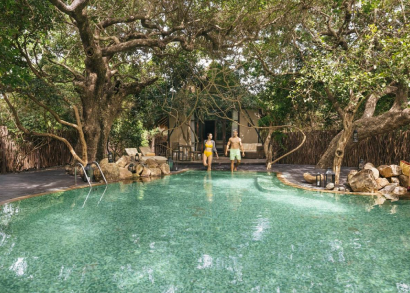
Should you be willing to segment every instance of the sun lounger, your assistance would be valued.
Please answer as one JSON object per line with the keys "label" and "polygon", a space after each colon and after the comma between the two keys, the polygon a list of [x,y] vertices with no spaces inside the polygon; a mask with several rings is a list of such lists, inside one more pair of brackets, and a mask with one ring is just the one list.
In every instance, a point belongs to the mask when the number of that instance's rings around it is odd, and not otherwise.
{"label": "sun lounger", "polygon": [[134,156],[138,154],[139,160],[142,163],[146,163],[144,162],[148,159],[152,159],[156,161],[156,162],[160,164],[165,163],[167,162],[167,158],[162,156],[156,156],[155,153],[152,153],[150,148],[148,147],[141,147],[139,148],[140,152],[138,152],[137,148],[126,148],[125,150],[128,155],[132,157],[136,157]]}

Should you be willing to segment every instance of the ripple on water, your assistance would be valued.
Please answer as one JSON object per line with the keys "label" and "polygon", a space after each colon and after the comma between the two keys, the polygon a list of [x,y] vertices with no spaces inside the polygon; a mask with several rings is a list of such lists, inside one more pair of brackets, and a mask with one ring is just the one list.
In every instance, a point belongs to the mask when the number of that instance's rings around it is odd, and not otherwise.
{"label": "ripple on water", "polygon": [[149,182],[126,184],[110,184],[105,192],[104,187],[75,190],[25,200],[4,205],[0,214],[0,292],[42,292],[46,290],[57,292],[222,292],[409,292],[410,276],[410,230],[408,226],[410,219],[410,205],[404,202],[377,204],[377,198],[326,194],[295,189],[282,184],[273,174],[192,171]]}

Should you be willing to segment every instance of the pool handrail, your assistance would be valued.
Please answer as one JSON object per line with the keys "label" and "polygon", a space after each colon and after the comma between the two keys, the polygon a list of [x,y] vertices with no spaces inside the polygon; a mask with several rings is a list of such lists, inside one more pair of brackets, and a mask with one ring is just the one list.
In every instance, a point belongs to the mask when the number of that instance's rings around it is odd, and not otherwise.
{"label": "pool handrail", "polygon": [[93,161],[91,164],[91,165],[94,164],[98,167],[99,170],[106,185],[108,184],[104,174],[99,164],[97,163],[99,162]]}
{"label": "pool handrail", "polygon": [[[82,168],[84,175],[85,176],[90,187],[92,187],[91,184],[90,179],[87,174],[83,165],[84,164],[82,164],[79,162],[78,161],[76,165],[80,165],[81,169]],[[75,183],[77,186],[77,175],[76,177],[77,172],[77,168],[74,168]]]}

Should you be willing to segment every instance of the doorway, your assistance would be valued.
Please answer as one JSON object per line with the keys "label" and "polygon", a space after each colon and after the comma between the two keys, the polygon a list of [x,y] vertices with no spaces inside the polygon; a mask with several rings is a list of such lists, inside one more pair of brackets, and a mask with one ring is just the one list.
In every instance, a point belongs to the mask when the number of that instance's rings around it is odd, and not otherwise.
{"label": "doorway", "polygon": [[212,133],[213,137],[214,140],[216,135],[215,130],[215,120],[206,120],[204,124],[203,132],[203,136],[202,138],[204,141],[207,137],[208,133]]}

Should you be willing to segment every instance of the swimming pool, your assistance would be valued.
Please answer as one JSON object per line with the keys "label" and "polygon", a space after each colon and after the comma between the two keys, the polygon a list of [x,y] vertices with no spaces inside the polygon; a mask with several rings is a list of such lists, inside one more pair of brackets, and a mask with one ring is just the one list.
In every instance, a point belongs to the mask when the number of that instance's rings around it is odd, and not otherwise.
{"label": "swimming pool", "polygon": [[402,201],[375,206],[373,197],[316,193],[292,188],[281,183],[274,174],[246,172],[241,173],[191,171],[149,182],[118,183],[91,189],[79,189],[31,198],[2,206],[0,214],[0,292],[406,292],[410,292],[410,202]]}

